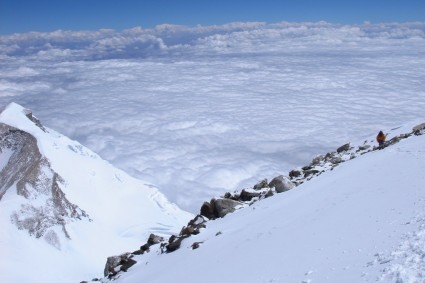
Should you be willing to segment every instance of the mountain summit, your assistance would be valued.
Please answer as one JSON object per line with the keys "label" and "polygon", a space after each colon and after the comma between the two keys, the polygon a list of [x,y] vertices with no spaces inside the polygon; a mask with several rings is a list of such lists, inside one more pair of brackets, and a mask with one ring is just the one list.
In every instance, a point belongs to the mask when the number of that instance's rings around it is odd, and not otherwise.
{"label": "mountain summit", "polygon": [[107,256],[123,251],[141,243],[152,232],[165,235],[177,232],[191,216],[171,203],[153,186],[135,179],[103,160],[99,156],[80,144],[44,126],[30,111],[12,102],[0,115],[0,221],[2,229],[0,237],[0,247],[4,259],[0,269],[0,282],[74,282],[94,275],[90,273],[103,267]]}

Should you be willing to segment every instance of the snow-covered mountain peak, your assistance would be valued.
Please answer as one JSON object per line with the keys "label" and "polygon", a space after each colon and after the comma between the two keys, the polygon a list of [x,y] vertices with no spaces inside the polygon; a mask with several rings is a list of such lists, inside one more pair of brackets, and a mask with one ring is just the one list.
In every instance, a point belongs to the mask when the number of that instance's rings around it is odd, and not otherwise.
{"label": "snow-covered mountain peak", "polygon": [[[39,276],[49,283],[70,272],[65,276],[70,283],[88,276],[97,269],[103,267],[105,258],[139,244],[152,232],[166,235],[174,233],[184,225],[191,216],[171,203],[154,187],[133,178],[116,168],[82,145],[42,125],[32,112],[15,103],[11,103],[0,115],[0,223],[5,232],[0,235],[0,248],[6,255],[16,258],[20,264],[31,271],[27,273],[11,272],[14,268],[4,264],[0,269],[0,282],[34,282],[34,276]],[[54,265],[58,273],[48,273],[47,268]],[[41,254],[46,254],[36,262],[33,261]],[[74,267],[69,270],[70,261]]]}
{"label": "snow-covered mountain peak", "polygon": [[41,123],[38,118],[34,116],[31,110],[27,109],[16,103],[12,102],[1,112],[0,116],[0,120],[4,123],[9,125],[31,133],[34,133],[40,130],[46,133],[46,130]]}

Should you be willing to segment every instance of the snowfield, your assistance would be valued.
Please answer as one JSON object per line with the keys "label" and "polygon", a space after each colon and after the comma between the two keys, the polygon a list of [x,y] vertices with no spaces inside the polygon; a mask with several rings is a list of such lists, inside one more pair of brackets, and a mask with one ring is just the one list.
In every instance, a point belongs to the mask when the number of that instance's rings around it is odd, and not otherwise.
{"label": "snowfield", "polygon": [[[312,180],[291,190],[266,199],[217,220],[207,222],[207,228],[200,233],[184,240],[180,249],[170,254],[160,254],[158,246],[149,253],[133,257],[138,263],[114,282],[129,283],[144,281],[156,283],[165,282],[309,282],[400,282],[419,283],[425,280],[424,242],[425,238],[425,174],[425,135],[409,138],[382,150],[374,151],[344,163]],[[192,250],[191,245],[196,242],[202,243],[198,249]]]}

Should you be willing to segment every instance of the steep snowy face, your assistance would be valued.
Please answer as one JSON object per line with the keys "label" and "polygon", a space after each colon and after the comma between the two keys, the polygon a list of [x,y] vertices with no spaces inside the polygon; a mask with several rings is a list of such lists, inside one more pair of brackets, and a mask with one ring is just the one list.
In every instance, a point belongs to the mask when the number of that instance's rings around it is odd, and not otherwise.
{"label": "steep snowy face", "polygon": [[65,225],[72,220],[87,218],[86,213],[70,202],[61,189],[59,184],[64,182],[60,175],[51,168],[48,160],[40,154],[37,145],[37,140],[30,134],[2,123],[0,123],[0,149],[2,161],[2,167],[0,173],[0,200],[5,193],[10,189],[20,196],[24,199],[17,210],[12,213],[11,218],[13,223],[20,229],[28,230],[29,234],[38,238],[43,237],[51,244],[59,248],[60,246],[59,240],[54,228],[60,227],[65,236],[69,238]]}
{"label": "steep snowy face", "polygon": [[[152,233],[167,235],[177,232],[192,216],[172,204],[155,188],[131,177],[114,167],[80,144],[44,126],[40,122],[30,111],[12,102],[0,115],[0,225],[5,233],[0,233],[0,249],[9,260],[0,266],[0,282],[51,282],[66,278],[65,282],[70,282],[97,275],[96,271],[103,267],[107,256],[119,253],[141,243]],[[20,267],[29,271],[24,273],[19,272],[15,265],[19,262]],[[46,270],[54,264],[56,272]]]}

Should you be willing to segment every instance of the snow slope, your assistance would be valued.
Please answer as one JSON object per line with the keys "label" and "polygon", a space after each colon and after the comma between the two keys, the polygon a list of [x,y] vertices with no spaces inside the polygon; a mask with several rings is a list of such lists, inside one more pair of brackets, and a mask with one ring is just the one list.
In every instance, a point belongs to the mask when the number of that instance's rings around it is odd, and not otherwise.
{"label": "snow slope", "polygon": [[[11,215],[25,211],[26,207],[36,207],[40,212],[48,201],[34,194],[27,199],[17,193],[16,183],[7,190],[0,202],[0,224],[2,228],[0,236],[0,248],[2,256],[0,267],[0,282],[78,282],[83,278],[92,278],[96,271],[103,268],[107,257],[138,245],[144,241],[151,232],[167,235],[178,231],[192,215],[181,210],[171,203],[153,186],[132,178],[122,171],[117,169],[80,144],[52,130],[37,124],[26,116],[31,112],[12,102],[0,115],[0,122],[28,133],[35,137],[41,155],[48,159],[51,169],[65,181],[60,184],[60,188],[70,202],[86,212],[88,216],[80,219],[67,218],[65,227],[66,233],[60,232],[60,227],[52,228],[57,238],[54,245],[49,244],[48,235],[30,236],[27,230],[19,230],[11,221]],[[0,169],[4,168],[11,155],[11,150],[0,151]],[[40,217],[40,223],[47,220]],[[44,172],[50,168],[44,167]]]}
{"label": "snow slope", "polygon": [[[425,281],[425,261],[424,257],[425,229],[425,135],[409,137],[383,150],[373,151],[341,164],[337,167],[289,191],[261,201],[218,220],[210,221],[201,233],[184,240],[179,250],[169,254],[159,254],[158,247],[147,254],[136,256],[137,264],[115,282],[121,283],[152,282],[291,282],[306,283],[327,282],[405,282],[416,283]],[[411,132],[411,125],[391,131],[405,133]],[[195,242],[202,242],[198,249],[192,250],[191,245]]]}

